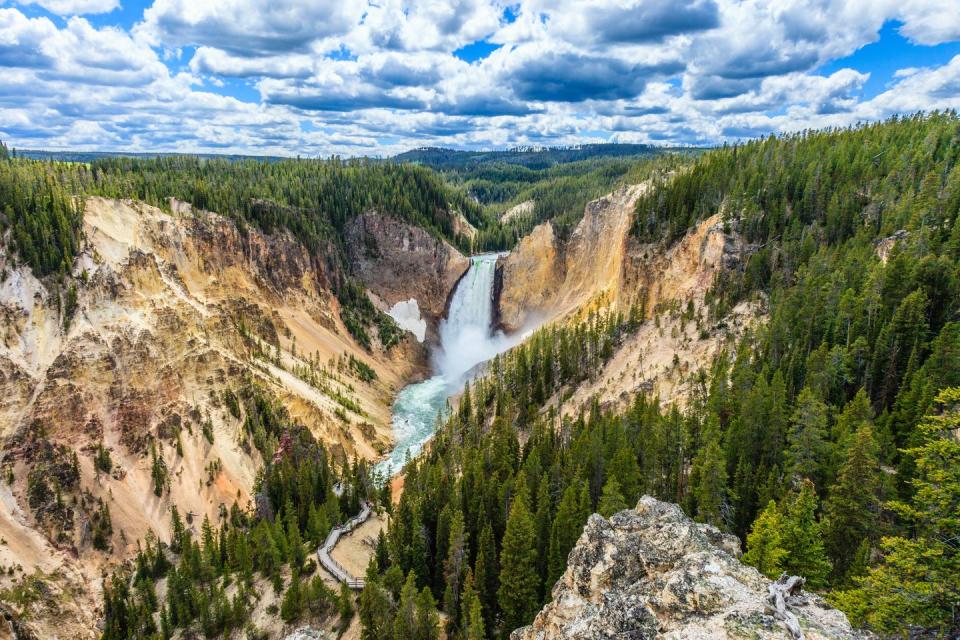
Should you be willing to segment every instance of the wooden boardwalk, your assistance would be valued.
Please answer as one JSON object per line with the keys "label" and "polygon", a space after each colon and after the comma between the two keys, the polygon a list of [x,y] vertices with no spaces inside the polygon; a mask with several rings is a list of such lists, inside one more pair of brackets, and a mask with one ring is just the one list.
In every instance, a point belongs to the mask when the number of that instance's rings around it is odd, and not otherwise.
{"label": "wooden boardwalk", "polygon": [[370,502],[364,502],[361,507],[361,511],[354,517],[342,524],[333,528],[328,535],[324,542],[317,550],[318,559],[321,565],[336,579],[350,588],[356,590],[362,590],[364,586],[364,579],[352,576],[346,569],[330,555],[342,535],[351,532],[365,522],[371,514],[371,506]]}

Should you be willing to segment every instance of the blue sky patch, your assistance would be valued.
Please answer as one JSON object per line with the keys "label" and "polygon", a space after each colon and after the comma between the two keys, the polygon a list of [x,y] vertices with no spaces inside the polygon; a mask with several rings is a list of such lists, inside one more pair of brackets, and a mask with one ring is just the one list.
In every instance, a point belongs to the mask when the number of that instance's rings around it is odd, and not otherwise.
{"label": "blue sky patch", "polygon": [[827,76],[843,68],[851,68],[861,72],[870,72],[870,77],[863,87],[862,92],[865,99],[872,98],[881,93],[895,80],[895,75],[898,70],[909,68],[938,66],[946,63],[960,53],[960,42],[950,42],[929,46],[915,44],[899,33],[902,23],[895,20],[885,22],[876,41],[866,44],[849,56],[830,61],[818,69],[819,74]]}

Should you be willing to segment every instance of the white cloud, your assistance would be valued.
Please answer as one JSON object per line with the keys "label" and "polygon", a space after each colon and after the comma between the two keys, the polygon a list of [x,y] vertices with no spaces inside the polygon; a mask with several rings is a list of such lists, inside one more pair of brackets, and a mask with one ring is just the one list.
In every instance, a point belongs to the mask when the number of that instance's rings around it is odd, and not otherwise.
{"label": "white cloud", "polygon": [[903,35],[920,44],[933,45],[950,41],[960,40],[960,4],[955,0],[902,0],[896,3],[897,11],[897,17],[905,23],[900,30]]}
{"label": "white cloud", "polygon": [[[0,136],[19,146],[306,154],[387,154],[422,144],[483,147],[613,140],[664,143],[707,143],[815,126],[832,126],[922,109],[960,107],[960,63],[902,69],[891,76],[884,92],[868,100],[862,95],[870,75],[853,69],[818,70],[876,40],[886,20],[899,20],[901,33],[919,46],[960,40],[960,15],[955,0],[570,0],[383,0],[348,3],[331,0],[206,0],[156,0],[131,30],[96,26],[84,18],[30,18],[16,8],[0,8]],[[115,5],[114,0],[36,0],[42,7],[65,16]],[[479,40],[501,46],[485,57],[467,63],[453,53]],[[508,5],[515,21],[503,18]]]}
{"label": "white cloud", "polygon": [[19,0],[20,4],[26,5],[31,4],[39,5],[51,13],[62,16],[70,16],[88,14],[96,14],[109,13],[120,6],[119,0]]}
{"label": "white cloud", "polygon": [[191,70],[197,73],[208,73],[231,77],[257,77],[294,78],[308,75],[313,69],[316,59],[314,55],[293,53],[289,54],[252,57],[237,56],[216,48],[201,46],[196,51],[189,63]]}
{"label": "white cloud", "polygon": [[273,0],[266,2],[255,0],[157,0],[145,11],[144,21],[137,26],[136,32],[153,44],[169,46],[202,45],[234,52],[241,55],[249,55],[308,50],[311,42],[324,37],[344,35],[356,26],[363,14],[363,4],[359,2],[342,2],[338,0]]}
{"label": "white cloud", "polygon": [[424,0],[418,1],[387,0],[368,4],[362,23],[344,39],[344,43],[354,52],[438,50],[449,52],[489,35],[499,26],[502,10],[495,3],[484,0]]}

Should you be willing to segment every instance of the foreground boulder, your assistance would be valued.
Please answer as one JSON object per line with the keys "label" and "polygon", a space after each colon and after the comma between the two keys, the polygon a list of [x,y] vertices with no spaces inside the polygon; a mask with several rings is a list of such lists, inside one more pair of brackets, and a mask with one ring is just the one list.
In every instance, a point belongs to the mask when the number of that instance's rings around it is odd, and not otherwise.
{"label": "foreground boulder", "polygon": [[799,578],[773,582],[739,561],[739,540],[708,525],[695,523],[677,506],[644,496],[635,509],[622,511],[608,520],[593,514],[568,559],[568,569],[553,588],[553,600],[544,607],[531,625],[514,631],[510,640],[614,640],[637,640],[658,637],[700,639],[724,638],[785,639],[863,638],[867,636],[852,629],[844,614],[830,607],[821,597],[798,589]]}

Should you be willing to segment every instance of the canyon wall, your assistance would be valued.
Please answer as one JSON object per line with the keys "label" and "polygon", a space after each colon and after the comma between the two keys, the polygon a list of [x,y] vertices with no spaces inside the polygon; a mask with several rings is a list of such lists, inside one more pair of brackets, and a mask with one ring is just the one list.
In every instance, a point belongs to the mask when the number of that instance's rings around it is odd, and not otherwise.
{"label": "canyon wall", "polygon": [[512,333],[551,322],[575,321],[591,311],[614,310],[628,314],[632,306],[645,320],[636,331],[627,337],[599,373],[576,388],[563,391],[547,405],[556,405],[563,396],[561,412],[574,416],[595,397],[607,409],[622,408],[639,392],[653,392],[663,403],[687,401],[694,374],[709,363],[720,349],[727,348],[764,318],[763,303],[756,301],[742,302],[722,318],[711,318],[704,298],[720,272],[739,269],[751,249],[738,234],[726,227],[719,212],[699,223],[676,243],[640,243],[630,234],[636,201],[647,185],[625,186],[587,205],[583,217],[566,240],[558,237],[549,222],[539,225],[519,243],[516,249],[500,261],[498,311],[502,329]]}
{"label": "canyon wall", "polygon": [[349,223],[346,232],[348,256],[352,269],[372,294],[379,300],[384,311],[391,309],[394,305],[414,299],[431,332],[435,333],[437,324],[445,312],[448,299],[456,284],[469,267],[469,260],[450,244],[420,228],[385,214],[370,212],[357,217]]}
{"label": "canyon wall", "polygon": [[[49,607],[34,616],[39,637],[94,638],[100,605],[99,586],[103,566],[131,555],[150,530],[167,540],[171,506],[175,504],[197,530],[205,514],[217,523],[221,509],[249,502],[261,461],[243,426],[244,414],[226,401],[229,395],[254,384],[313,432],[338,459],[376,459],[393,444],[389,407],[401,386],[428,373],[426,348],[410,337],[386,351],[374,339],[371,350],[360,347],[343,324],[331,284],[336,277],[333,246],[310,252],[286,232],[266,234],[250,228],[241,232],[229,219],[173,201],[169,213],[137,202],[90,198],[85,203],[82,250],[73,267],[73,284],[39,280],[0,249],[0,438],[4,479],[0,486],[0,589],[40,570],[51,592]],[[379,252],[389,259],[425,246],[432,259],[404,272],[407,264],[398,259],[385,267],[381,295],[418,296],[433,314],[441,314],[448,294],[468,261],[430,236],[384,222]],[[91,547],[90,520],[101,499],[109,508],[113,525],[112,551],[100,552]],[[167,471],[167,486],[156,496],[152,474],[155,454]],[[112,472],[97,470],[94,459],[100,445],[110,453]],[[359,362],[377,372],[372,380],[350,362]],[[378,273],[372,265],[362,265],[365,274]],[[393,251],[390,236],[403,248]]]}
{"label": "canyon wall", "polygon": [[502,285],[499,300],[500,323],[506,331],[516,331],[532,323],[538,323],[567,315],[606,294],[612,300],[620,294],[619,282],[623,259],[627,250],[628,233],[636,200],[646,187],[640,184],[621,188],[587,205],[583,217],[566,240],[559,239],[550,221],[539,225],[519,243],[518,247],[500,262]]}

